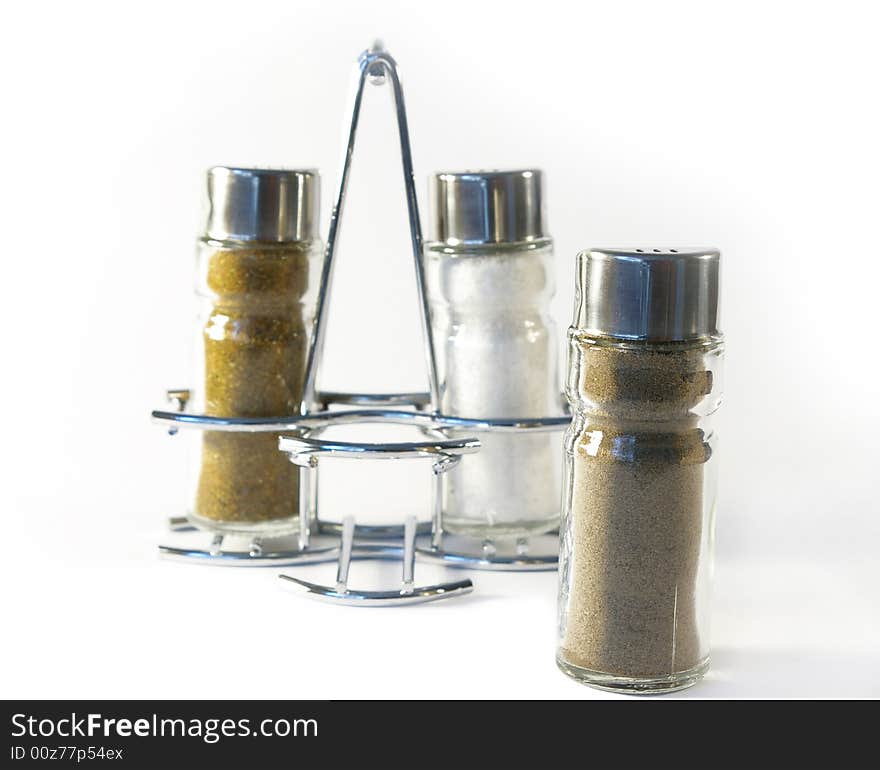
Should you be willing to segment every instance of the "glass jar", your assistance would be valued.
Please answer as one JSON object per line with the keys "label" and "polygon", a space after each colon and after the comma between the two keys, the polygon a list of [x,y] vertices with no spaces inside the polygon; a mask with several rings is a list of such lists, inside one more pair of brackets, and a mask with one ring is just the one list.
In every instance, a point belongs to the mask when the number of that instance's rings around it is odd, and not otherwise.
{"label": "glass jar", "polygon": [[[280,417],[299,413],[303,394],[307,351],[316,303],[316,288],[322,251],[318,236],[319,177],[315,171],[264,170],[218,167],[208,170],[208,223],[199,244],[197,292],[202,302],[197,334],[199,388],[195,392],[194,410],[220,417]],[[189,518],[196,526],[215,532],[254,535],[283,535],[298,531],[298,470],[278,448],[278,433],[203,431],[197,481]]]}
{"label": "glass jar", "polygon": [[[440,409],[444,414],[470,418],[535,418],[561,414],[556,328],[548,309],[554,292],[553,251],[544,227],[541,171],[437,173],[431,181],[433,239],[426,244],[425,274],[440,392]],[[444,532],[482,538],[519,537],[555,530],[559,521],[559,466],[562,458],[557,435],[547,433],[523,434],[478,433],[482,446],[480,453],[466,458],[443,476],[442,523]],[[473,429],[447,431],[453,437],[476,435]]]}
{"label": "glass jar", "polygon": [[558,666],[567,674],[594,687],[633,693],[657,693],[684,688],[701,679],[709,664],[709,610],[717,471],[717,441],[712,418],[721,401],[723,340],[717,326],[720,254],[713,250],[590,250],[579,254],[575,317],[568,334],[569,354],[566,392],[574,417],[565,439],[565,470],[560,565]]}

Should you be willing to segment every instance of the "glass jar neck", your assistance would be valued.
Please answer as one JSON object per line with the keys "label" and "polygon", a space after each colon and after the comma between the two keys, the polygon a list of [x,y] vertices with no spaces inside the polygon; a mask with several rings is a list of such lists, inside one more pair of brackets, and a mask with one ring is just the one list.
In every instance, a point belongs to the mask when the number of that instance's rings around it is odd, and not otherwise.
{"label": "glass jar neck", "polygon": [[484,255],[488,256],[503,253],[525,252],[541,250],[552,246],[552,239],[548,237],[526,241],[490,243],[484,242],[454,243],[443,241],[429,241],[425,243],[424,249],[433,253],[447,254],[451,256],[469,256],[478,257]]}

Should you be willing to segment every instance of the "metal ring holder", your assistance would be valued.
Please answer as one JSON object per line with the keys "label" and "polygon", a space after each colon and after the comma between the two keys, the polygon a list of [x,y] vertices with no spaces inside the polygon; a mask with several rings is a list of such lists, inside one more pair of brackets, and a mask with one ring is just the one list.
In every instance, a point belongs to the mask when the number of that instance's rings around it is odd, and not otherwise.
{"label": "metal ring holder", "polygon": [[[492,541],[482,541],[474,548],[445,548],[442,515],[441,475],[481,447],[477,438],[449,439],[443,432],[452,428],[476,433],[525,433],[563,430],[571,421],[568,416],[521,419],[470,419],[440,413],[440,391],[423,268],[423,242],[402,87],[395,60],[377,44],[358,58],[345,153],[332,214],[318,290],[316,314],[309,344],[304,393],[299,415],[272,418],[228,418],[186,413],[188,390],[168,391],[175,411],[153,411],[152,418],[173,433],[184,427],[215,431],[289,433],[279,439],[279,447],[300,470],[300,531],[297,543],[286,547],[271,547],[269,539],[253,538],[243,550],[224,549],[224,535],[215,535],[207,549],[160,545],[163,556],[205,563],[253,566],[278,566],[338,561],[335,586],[322,586],[281,574],[285,583],[303,589],[311,596],[359,606],[424,602],[465,594],[472,590],[471,580],[464,580],[417,588],[413,578],[415,560],[470,569],[533,571],[556,569],[557,558],[555,535],[546,553],[532,555],[527,538],[518,539],[512,553],[501,553]],[[375,85],[390,83],[394,98],[429,385],[429,392],[374,394],[317,391],[317,375],[322,357],[333,268],[364,89],[368,80]],[[320,457],[391,459],[431,458],[434,473],[431,529],[419,526],[411,515],[403,525],[373,526],[358,525],[348,516],[342,523],[321,521],[318,508],[317,473]],[[391,444],[341,442],[322,439],[320,433],[329,427],[363,423],[399,424],[417,428],[434,440]],[[403,560],[402,587],[378,592],[348,588],[349,562],[360,559]],[[326,547],[314,543],[315,536],[338,536],[338,543]],[[184,518],[170,519],[172,532],[192,528]]]}

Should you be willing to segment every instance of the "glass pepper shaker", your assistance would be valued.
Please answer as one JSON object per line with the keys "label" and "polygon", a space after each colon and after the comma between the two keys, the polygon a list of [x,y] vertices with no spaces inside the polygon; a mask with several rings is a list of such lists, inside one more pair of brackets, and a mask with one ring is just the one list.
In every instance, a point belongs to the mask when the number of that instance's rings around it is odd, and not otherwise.
{"label": "glass pepper shaker", "polygon": [[568,332],[568,370],[566,392],[574,417],[566,436],[563,514],[561,527],[558,665],[568,675],[596,687],[633,693],[657,693],[684,688],[698,681],[708,668],[709,599],[716,492],[716,438],[712,420],[721,400],[723,338],[717,327],[720,255],[716,250],[596,249],[579,253],[574,320]]}
{"label": "glass pepper shaker", "polygon": [[[298,414],[303,393],[307,347],[316,304],[316,286],[322,251],[319,236],[319,177],[316,171],[212,167],[207,173],[208,214],[205,232],[199,241],[197,292],[202,302],[197,334],[199,388],[195,391],[195,409],[213,417],[273,417]],[[278,434],[265,432],[226,432],[209,430],[202,433],[197,483],[189,518],[198,527],[216,532],[255,535],[284,535],[298,530],[298,471],[278,449]]]}
{"label": "glass pepper shaker", "polygon": [[[443,414],[472,418],[528,418],[561,414],[555,326],[548,310],[554,291],[553,248],[544,223],[542,176],[539,170],[439,173],[430,179],[432,239],[425,246],[426,280]],[[482,538],[523,537],[556,529],[559,519],[559,468],[561,452],[557,436],[547,433],[527,435],[483,433],[481,451],[443,475],[442,522],[444,532]],[[474,430],[450,431],[453,436],[473,434]]]}

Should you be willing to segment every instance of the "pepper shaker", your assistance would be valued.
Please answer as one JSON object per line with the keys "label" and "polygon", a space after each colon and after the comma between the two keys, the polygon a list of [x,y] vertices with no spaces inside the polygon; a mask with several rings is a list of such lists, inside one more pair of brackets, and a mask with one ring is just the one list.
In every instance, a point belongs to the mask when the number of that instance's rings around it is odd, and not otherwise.
{"label": "pepper shaker", "polygon": [[574,416],[565,438],[565,477],[560,549],[559,632],[557,663],[566,674],[593,686],[632,693],[658,693],[684,688],[698,681],[709,667],[709,603],[716,490],[717,441],[712,418],[720,403],[723,339],[717,327],[720,252],[710,249],[595,249],[579,253],[574,320],[568,332],[568,373],[565,391]]}
{"label": "pepper shaker", "polygon": [[[445,414],[471,418],[536,418],[562,413],[558,383],[556,327],[548,311],[554,291],[553,247],[544,222],[542,173],[537,170],[438,173],[430,179],[432,237],[425,246],[426,282],[434,345],[437,358],[441,410]],[[552,434],[517,435],[490,433],[481,435],[482,450],[443,475],[442,524],[444,532],[482,538],[523,537],[556,529],[559,519],[559,493],[558,466],[562,459],[558,439]],[[474,432],[470,430],[448,432],[461,437]]]}
{"label": "pepper shaker", "polygon": [[[197,335],[199,389],[195,393],[197,411],[221,417],[271,417],[298,414],[303,393],[308,339],[315,311],[317,275],[322,251],[318,235],[319,177],[315,171],[212,167],[207,174],[208,215],[205,231],[199,241],[197,290],[202,306]],[[220,533],[281,536],[298,530],[298,471],[278,449],[278,433],[223,432],[207,430],[203,432],[195,495],[188,517],[198,527]]]}

